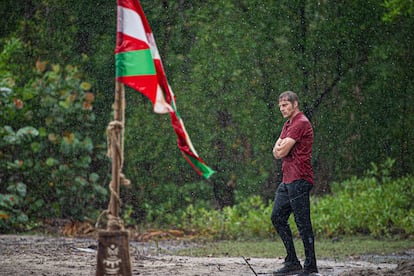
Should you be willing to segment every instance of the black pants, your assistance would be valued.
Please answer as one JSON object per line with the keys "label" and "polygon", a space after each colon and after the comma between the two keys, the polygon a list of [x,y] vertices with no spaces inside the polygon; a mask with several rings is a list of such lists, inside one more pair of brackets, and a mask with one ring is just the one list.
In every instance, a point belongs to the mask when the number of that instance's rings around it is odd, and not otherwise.
{"label": "black pants", "polygon": [[287,263],[295,263],[299,262],[296,253],[293,241],[292,234],[288,221],[290,215],[292,212],[300,235],[302,239],[305,251],[305,257],[304,268],[306,269],[317,268],[314,246],[314,236],[310,216],[310,208],[309,193],[313,185],[304,180],[298,180],[288,184],[281,183],[276,192],[274,204],[271,216],[271,220],[277,232],[281,238],[286,249],[287,253],[285,261]]}

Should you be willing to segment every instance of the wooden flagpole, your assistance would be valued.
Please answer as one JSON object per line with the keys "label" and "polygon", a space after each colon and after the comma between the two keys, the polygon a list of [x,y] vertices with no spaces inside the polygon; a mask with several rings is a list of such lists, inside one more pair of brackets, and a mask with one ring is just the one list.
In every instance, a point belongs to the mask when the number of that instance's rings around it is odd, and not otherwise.
{"label": "wooden flagpole", "polygon": [[132,275],[129,251],[129,232],[125,229],[122,221],[119,216],[121,200],[119,195],[120,189],[120,185],[129,181],[125,179],[122,173],[123,159],[124,120],[125,102],[125,94],[124,85],[116,80],[115,86],[114,119],[108,126],[108,140],[110,144],[107,151],[112,159],[112,180],[109,186],[110,192],[110,198],[107,213],[108,218],[107,225],[107,229],[99,231],[98,244],[97,265],[96,276],[113,275],[117,275],[128,276]]}
{"label": "wooden flagpole", "polygon": [[[115,86],[114,112],[115,132],[115,144],[113,141],[111,144],[112,158],[112,180],[110,184],[110,200],[108,208],[110,215],[116,218],[119,217],[120,201],[119,195],[120,189],[120,172],[122,164],[123,158],[123,135],[124,120],[123,111],[125,106],[124,93],[124,88],[123,84],[116,81]],[[112,227],[109,224],[108,227]]]}

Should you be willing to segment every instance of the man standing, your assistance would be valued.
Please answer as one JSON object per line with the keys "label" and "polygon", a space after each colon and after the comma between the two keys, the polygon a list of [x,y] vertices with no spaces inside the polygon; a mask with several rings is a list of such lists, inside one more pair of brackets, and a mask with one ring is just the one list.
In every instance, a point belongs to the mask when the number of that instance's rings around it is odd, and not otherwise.
{"label": "man standing", "polygon": [[[313,139],[313,130],[311,124],[304,114],[299,110],[299,100],[297,95],[291,91],[285,91],[279,97],[279,107],[283,117],[287,119],[284,125],[281,133],[273,148],[273,156],[277,159],[282,159],[282,165],[283,179],[276,192],[274,204],[271,216],[271,220],[277,232],[281,238],[286,249],[287,253],[283,267],[273,272],[273,275],[289,275],[297,273],[300,275],[309,275],[318,271],[316,261],[314,246],[314,236],[310,216],[310,207],[309,194],[314,184],[313,171],[311,163],[311,159]],[[296,224],[304,245],[305,253],[305,258],[303,270],[296,254],[291,231],[288,220],[291,213],[293,213]]]}

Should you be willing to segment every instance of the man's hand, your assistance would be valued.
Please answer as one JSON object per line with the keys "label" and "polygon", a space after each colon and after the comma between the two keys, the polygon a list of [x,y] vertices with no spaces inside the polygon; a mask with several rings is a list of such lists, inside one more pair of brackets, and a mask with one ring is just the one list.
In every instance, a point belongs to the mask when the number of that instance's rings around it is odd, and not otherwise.
{"label": "man's hand", "polygon": [[280,148],[281,144],[283,140],[280,137],[276,142],[275,144],[272,152],[275,159],[281,159],[281,158],[278,153],[278,151]]}
{"label": "man's hand", "polygon": [[290,151],[293,147],[296,142],[295,140],[289,137],[287,137],[283,139],[279,138],[276,142],[273,149],[273,155],[276,159],[280,159],[288,155]]}

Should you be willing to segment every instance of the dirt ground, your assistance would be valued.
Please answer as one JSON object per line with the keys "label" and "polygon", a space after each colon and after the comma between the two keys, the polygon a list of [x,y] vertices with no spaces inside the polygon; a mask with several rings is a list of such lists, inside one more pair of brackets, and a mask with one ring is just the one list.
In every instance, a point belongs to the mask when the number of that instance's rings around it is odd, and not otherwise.
{"label": "dirt ground", "polygon": [[[77,238],[34,236],[0,235],[0,275],[15,275],[19,276],[36,275],[95,275],[97,263],[97,239],[91,238]],[[217,258],[213,257],[187,257],[174,255],[174,251],[184,248],[191,248],[197,245],[190,242],[174,240],[176,241],[142,242],[130,241],[130,258],[133,275],[180,275],[184,276],[219,275],[272,275],[272,271],[281,266],[283,259],[277,259],[230,257]],[[317,260],[321,275],[354,275],[380,275],[384,276],[393,275],[414,275],[414,249],[401,255],[393,255],[388,258],[383,256],[351,259],[345,261],[329,260]]]}

